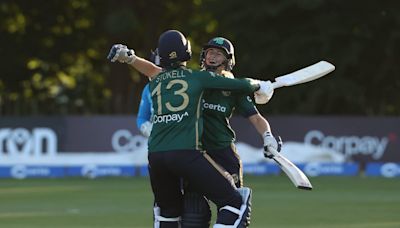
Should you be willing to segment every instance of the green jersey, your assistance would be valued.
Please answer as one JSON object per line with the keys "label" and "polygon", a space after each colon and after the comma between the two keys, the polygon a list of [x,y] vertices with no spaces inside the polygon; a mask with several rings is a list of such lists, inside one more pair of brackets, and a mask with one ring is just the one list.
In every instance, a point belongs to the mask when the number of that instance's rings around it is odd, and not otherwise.
{"label": "green jersey", "polygon": [[230,146],[235,140],[235,134],[230,125],[229,120],[234,111],[245,117],[248,117],[259,112],[254,105],[252,99],[248,96],[241,93],[237,93],[229,91],[213,90],[205,91],[203,102],[204,130],[202,141],[205,150],[221,149]]}
{"label": "green jersey", "polygon": [[204,89],[220,89],[234,91],[238,91],[249,94],[254,92],[255,88],[246,80],[231,79],[218,76],[211,72],[203,71],[196,71],[181,67],[176,69],[164,71],[151,80],[149,84],[154,111],[152,122],[153,122],[153,127],[148,146],[149,152],[154,152],[191,149],[202,150],[201,138],[203,131],[202,104],[202,97]]}

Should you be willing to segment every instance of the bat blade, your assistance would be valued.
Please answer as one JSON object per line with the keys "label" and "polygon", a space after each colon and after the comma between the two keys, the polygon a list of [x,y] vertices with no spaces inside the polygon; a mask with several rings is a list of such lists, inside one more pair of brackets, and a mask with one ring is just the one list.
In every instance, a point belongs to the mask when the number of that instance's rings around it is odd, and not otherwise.
{"label": "bat blade", "polygon": [[272,148],[270,148],[271,153],[274,155],[273,159],[281,168],[286,174],[295,186],[296,187],[300,189],[307,190],[312,190],[312,187],[313,188],[311,183],[305,174],[296,166],[289,160],[282,155],[277,151]]}
{"label": "bat blade", "polygon": [[275,78],[275,82],[273,84],[274,89],[286,86],[290,86],[298,84],[305,83],[310,81],[315,80],[326,75],[334,70],[335,70],[335,66],[332,64],[326,61],[321,61],[312,65],[296,71],[279,77]]}

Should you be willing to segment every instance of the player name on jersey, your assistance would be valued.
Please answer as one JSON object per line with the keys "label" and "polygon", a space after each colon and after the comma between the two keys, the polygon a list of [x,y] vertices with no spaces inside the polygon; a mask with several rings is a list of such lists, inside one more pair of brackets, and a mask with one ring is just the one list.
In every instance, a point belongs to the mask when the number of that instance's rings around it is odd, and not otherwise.
{"label": "player name on jersey", "polygon": [[[161,74],[155,79],[155,82],[158,83],[165,80],[170,79],[182,78],[187,77],[184,74],[184,70],[171,70],[173,71],[168,71]],[[187,70],[185,71],[189,71],[191,70]]]}

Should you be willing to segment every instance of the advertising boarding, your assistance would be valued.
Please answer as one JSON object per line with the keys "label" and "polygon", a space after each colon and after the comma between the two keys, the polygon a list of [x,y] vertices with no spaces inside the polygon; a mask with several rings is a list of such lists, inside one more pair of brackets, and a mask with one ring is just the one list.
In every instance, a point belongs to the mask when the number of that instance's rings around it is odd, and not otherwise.
{"label": "advertising boarding", "polygon": [[[106,176],[124,176],[147,175],[146,169],[147,165],[147,137],[141,136],[136,127],[136,120],[134,116],[95,116],[93,117],[38,117],[20,118],[8,117],[0,119],[0,177],[13,177],[17,178],[44,177],[85,176],[91,178]],[[300,167],[309,176],[332,175],[358,175],[361,171],[370,176],[376,176],[395,177],[400,176],[400,148],[398,140],[400,122],[400,118],[334,117],[268,117],[274,135],[280,135],[284,143],[281,153],[287,158]],[[231,120],[231,124],[236,133],[236,146],[242,160],[245,173],[257,175],[269,174],[276,175],[280,173],[280,169],[271,159],[264,159],[262,138],[248,120],[240,117],[235,117]]]}

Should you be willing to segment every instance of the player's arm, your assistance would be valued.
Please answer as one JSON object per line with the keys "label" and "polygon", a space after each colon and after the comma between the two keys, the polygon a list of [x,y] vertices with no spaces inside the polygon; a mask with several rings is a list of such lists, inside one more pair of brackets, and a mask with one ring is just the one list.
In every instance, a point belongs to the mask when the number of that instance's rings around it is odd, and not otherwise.
{"label": "player's arm", "polygon": [[259,113],[252,100],[249,96],[239,96],[236,102],[237,111],[244,117],[249,119],[249,120],[256,129],[259,134],[263,137],[264,141],[264,156],[270,158],[274,157],[273,156],[269,149],[271,147],[278,151],[279,151],[282,143],[280,138],[276,139],[272,134],[271,128],[269,122]]}
{"label": "player's arm", "polygon": [[279,138],[275,138],[272,133],[271,128],[268,122],[261,114],[258,113],[253,115],[248,118],[249,120],[263,138],[264,142],[264,156],[268,158],[273,158],[273,154],[270,151],[271,146],[275,151],[280,151],[282,144],[282,142],[279,136],[277,137]]}
{"label": "player's arm", "polygon": [[242,95],[238,94],[235,98],[235,108],[236,112],[245,118],[247,118],[252,124],[256,129],[258,133],[262,135],[263,133],[267,131],[271,132],[271,129],[269,124],[267,120],[260,114],[258,110],[255,106],[250,96]]}
{"label": "player's arm", "polygon": [[271,129],[269,124],[267,120],[259,113],[255,114],[254,114],[248,117],[248,119],[256,129],[259,134],[262,135],[266,132],[271,132]]}
{"label": "player's arm", "polygon": [[256,129],[259,134],[263,136],[265,132],[271,132],[271,128],[269,122],[260,114],[258,110],[255,106],[252,99],[248,96],[238,96],[235,102],[236,109],[239,114],[245,118],[247,118],[252,124]]}
{"label": "player's arm", "polygon": [[147,60],[136,55],[134,50],[129,48],[125,45],[119,44],[115,44],[117,45],[113,45],[107,57],[111,62],[115,62],[117,61],[121,63],[125,63],[131,66],[143,74],[150,78],[152,78],[158,74],[162,71],[162,68],[161,68],[150,61]]}
{"label": "player's arm", "polygon": [[235,91],[242,92],[246,94],[250,94],[256,91],[259,93],[267,95],[272,91],[273,91],[272,87],[272,83],[269,81],[264,81],[253,79],[248,78],[244,79],[235,79],[223,77],[218,76],[212,72],[204,71],[199,72],[201,76],[200,79],[204,87],[210,89],[218,89]]}
{"label": "player's arm", "polygon": [[152,78],[157,75],[162,71],[162,68],[156,65],[150,61],[140,57],[136,56],[136,60],[129,64],[131,66],[137,70],[141,73],[147,76],[147,77]]}
{"label": "player's arm", "polygon": [[211,89],[217,89],[235,91],[243,92],[247,94],[250,94],[260,89],[260,83],[257,81],[253,81],[242,79],[233,79],[219,76],[212,72],[205,71],[201,71],[200,73],[199,71],[199,79],[202,84],[204,88]]}

